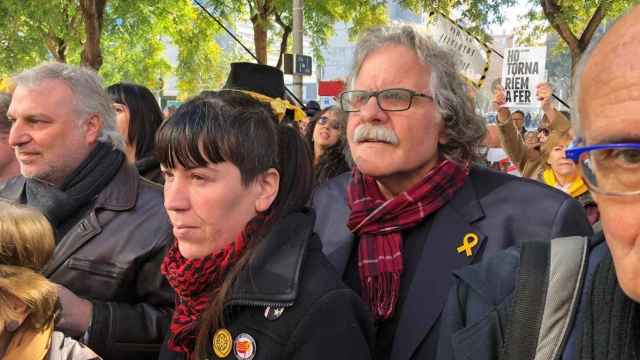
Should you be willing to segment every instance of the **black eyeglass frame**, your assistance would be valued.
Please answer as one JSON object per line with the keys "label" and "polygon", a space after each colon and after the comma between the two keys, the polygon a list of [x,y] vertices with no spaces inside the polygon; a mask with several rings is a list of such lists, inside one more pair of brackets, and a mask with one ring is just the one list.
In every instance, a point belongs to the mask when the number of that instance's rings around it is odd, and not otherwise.
{"label": "black eyeglass frame", "polygon": [[[352,93],[365,93],[367,101],[366,100],[365,105],[371,97],[375,97],[377,106],[382,110],[390,112],[405,111],[411,108],[413,101],[413,97],[422,97],[434,101],[434,98],[431,96],[426,94],[403,88],[390,88],[377,91],[353,90],[345,91],[340,94],[339,101],[339,105],[341,110],[348,113],[353,112],[359,112],[361,109],[353,110],[346,110],[343,101],[345,95]],[[391,110],[386,109],[381,106],[379,95],[385,92],[399,90],[408,92],[410,94],[409,103],[407,107],[403,109],[399,109]]]}

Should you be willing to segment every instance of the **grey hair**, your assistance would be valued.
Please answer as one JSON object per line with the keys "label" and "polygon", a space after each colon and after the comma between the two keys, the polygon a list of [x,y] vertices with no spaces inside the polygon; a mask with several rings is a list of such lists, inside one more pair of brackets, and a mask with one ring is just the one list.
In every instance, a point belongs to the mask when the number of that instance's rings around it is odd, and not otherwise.
{"label": "grey hair", "polygon": [[82,67],[56,62],[49,62],[27,70],[14,76],[12,80],[15,86],[34,87],[47,80],[57,80],[65,82],[72,92],[74,96],[72,100],[78,117],[78,126],[88,119],[93,113],[100,117],[102,125],[98,141],[112,144],[116,148],[123,150],[125,145],[123,139],[116,129],[116,114],[112,106],[112,100],[103,87],[100,79],[94,70],[87,67]]}
{"label": "grey hair", "polygon": [[444,124],[447,144],[439,144],[439,150],[446,158],[460,162],[472,162],[480,159],[480,145],[486,134],[486,125],[484,119],[476,113],[473,103],[467,92],[467,85],[459,75],[454,55],[450,52],[436,44],[430,37],[410,25],[377,27],[367,32],[360,40],[356,46],[354,62],[348,82],[350,88],[352,88],[364,62],[369,54],[387,45],[396,44],[404,46],[414,51],[422,63],[431,66],[430,88],[437,110]]}
{"label": "grey hair", "polygon": [[11,99],[11,95],[7,93],[0,92],[0,134],[5,134],[9,132],[11,127],[11,124],[8,119],[7,115],[8,109],[10,105]]}

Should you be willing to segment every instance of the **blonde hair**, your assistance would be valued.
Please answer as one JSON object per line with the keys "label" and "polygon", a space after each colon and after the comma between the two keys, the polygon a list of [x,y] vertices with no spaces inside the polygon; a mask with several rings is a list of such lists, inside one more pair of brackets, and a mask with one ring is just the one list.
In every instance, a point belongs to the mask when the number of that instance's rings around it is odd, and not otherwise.
{"label": "blonde hair", "polygon": [[541,154],[543,161],[543,163],[546,168],[550,168],[550,164],[548,163],[550,155],[553,149],[557,146],[563,145],[567,147],[572,142],[573,138],[569,131],[559,133],[552,133],[548,138],[546,142],[542,145],[541,150]]}
{"label": "blonde hair", "polygon": [[25,305],[29,315],[22,326],[28,326],[38,330],[48,326],[55,316],[57,305],[57,287],[43,276],[39,272],[52,256],[55,243],[53,229],[43,214],[32,208],[0,201],[0,322],[5,322],[18,318],[13,305],[18,301]]}

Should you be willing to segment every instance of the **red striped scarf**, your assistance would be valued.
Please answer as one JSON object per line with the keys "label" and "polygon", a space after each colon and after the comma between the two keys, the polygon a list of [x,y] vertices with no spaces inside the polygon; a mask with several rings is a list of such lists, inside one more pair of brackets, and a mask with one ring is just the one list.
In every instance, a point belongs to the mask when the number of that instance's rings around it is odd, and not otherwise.
{"label": "red striped scarf", "polygon": [[206,256],[202,258],[190,259],[184,258],[180,252],[176,242],[168,251],[161,266],[161,271],[166,277],[170,285],[175,289],[177,296],[175,309],[170,327],[169,350],[187,353],[186,359],[190,359],[195,347],[195,338],[197,334],[196,326],[201,315],[210,303],[211,290],[222,285],[227,272],[240,256],[245,247],[246,239],[243,231],[236,240],[217,253]]}
{"label": "red striped scarf", "polygon": [[362,285],[362,295],[376,319],[387,319],[393,314],[398,297],[400,278],[403,268],[402,243],[402,231],[414,227],[429,215],[435,212],[448,202],[457,190],[461,188],[468,173],[468,168],[446,159],[429,171],[420,182],[408,190],[391,199],[385,199],[373,178],[362,174],[355,168],[348,189],[348,202],[351,209],[348,225],[349,229],[359,237],[358,260],[359,273]]}

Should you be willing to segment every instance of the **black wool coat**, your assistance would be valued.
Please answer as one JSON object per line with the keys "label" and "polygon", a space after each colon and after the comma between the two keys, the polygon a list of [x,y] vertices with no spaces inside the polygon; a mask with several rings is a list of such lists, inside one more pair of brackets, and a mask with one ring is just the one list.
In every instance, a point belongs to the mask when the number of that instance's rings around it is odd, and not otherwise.
{"label": "black wool coat", "polygon": [[[218,356],[213,350],[215,330],[210,335],[209,359],[236,359],[234,351],[241,350],[237,339],[252,339],[254,344],[252,360],[275,359],[281,360],[294,359],[317,360],[324,359],[370,359],[373,342],[373,324],[369,313],[359,296],[344,284],[323,253],[320,241],[313,231],[315,216],[311,210],[292,214],[276,225],[268,236],[263,239],[256,249],[257,254],[241,274],[233,287],[225,308],[227,314],[225,330],[229,332],[233,343],[229,346],[222,346]],[[168,350],[165,345],[159,360],[183,360],[186,356]]]}
{"label": "black wool coat", "polygon": [[[452,271],[473,263],[477,263],[502,249],[517,245],[524,241],[548,241],[553,238],[574,235],[592,235],[592,229],[579,202],[558,190],[532,180],[495,172],[479,166],[472,166],[469,174],[460,190],[456,192],[451,200],[434,214],[430,230],[420,240],[424,241],[422,253],[414,255],[419,257],[418,264],[410,284],[394,338],[390,356],[390,360],[435,360],[441,316],[450,289],[454,282]],[[313,206],[317,214],[315,229],[323,244],[323,251],[339,273],[345,275],[350,257],[357,256],[358,239],[346,227],[350,213],[347,201],[347,188],[352,176],[348,173],[334,178],[318,188],[314,194]],[[478,239],[470,256],[464,251],[459,250],[468,234],[475,234]],[[426,227],[424,221],[416,227]]]}

